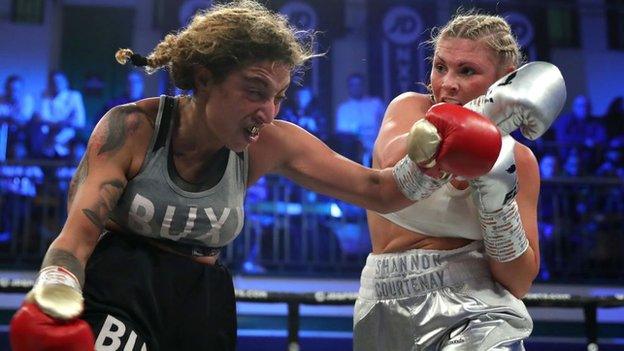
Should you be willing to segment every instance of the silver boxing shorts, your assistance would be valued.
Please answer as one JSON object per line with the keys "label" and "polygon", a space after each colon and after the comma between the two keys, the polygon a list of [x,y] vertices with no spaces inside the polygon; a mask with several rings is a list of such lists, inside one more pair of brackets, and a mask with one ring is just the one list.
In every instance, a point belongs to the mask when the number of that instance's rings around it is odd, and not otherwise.
{"label": "silver boxing shorts", "polygon": [[465,350],[524,350],[523,340],[531,334],[533,323],[524,304],[492,279],[481,241],[477,241],[458,249],[445,251],[416,249],[398,253],[382,254],[370,254],[361,275],[361,285],[354,312],[354,350],[402,351],[413,350],[442,350],[446,351]]}

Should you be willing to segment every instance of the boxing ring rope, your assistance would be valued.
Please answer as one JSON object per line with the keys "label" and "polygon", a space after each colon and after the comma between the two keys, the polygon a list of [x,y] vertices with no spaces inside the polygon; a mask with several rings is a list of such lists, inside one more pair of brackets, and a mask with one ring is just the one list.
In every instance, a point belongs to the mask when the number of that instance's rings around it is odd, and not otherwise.
{"label": "boxing ring rope", "polygon": [[[357,297],[357,292],[333,292],[321,291],[300,293],[273,291],[254,289],[235,289],[236,301],[242,302],[263,303],[287,303],[288,311],[287,321],[288,327],[288,350],[299,350],[300,305],[353,305]],[[522,299],[527,307],[576,308],[583,308],[585,336],[588,350],[598,350],[598,331],[597,308],[611,308],[624,307],[624,295],[596,296],[585,296],[556,293],[529,293]],[[26,293],[31,289],[34,283],[33,279],[0,278],[0,293]]]}

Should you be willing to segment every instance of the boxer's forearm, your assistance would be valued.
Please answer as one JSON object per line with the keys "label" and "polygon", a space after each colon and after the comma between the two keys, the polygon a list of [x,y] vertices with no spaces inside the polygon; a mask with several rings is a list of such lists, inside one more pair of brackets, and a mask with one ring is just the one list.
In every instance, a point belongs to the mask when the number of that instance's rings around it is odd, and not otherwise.
{"label": "boxer's forearm", "polygon": [[490,258],[489,261],[490,268],[494,279],[502,285],[516,297],[521,298],[529,292],[533,282],[537,275],[539,270],[539,262],[537,262],[535,253],[530,246],[520,257],[508,262],[501,262]]}

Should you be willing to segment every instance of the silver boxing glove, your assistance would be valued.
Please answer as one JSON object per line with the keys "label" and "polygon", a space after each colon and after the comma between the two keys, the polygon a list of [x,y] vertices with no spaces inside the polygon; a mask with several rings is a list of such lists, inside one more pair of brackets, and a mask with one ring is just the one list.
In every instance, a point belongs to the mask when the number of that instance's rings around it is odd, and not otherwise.
{"label": "silver boxing glove", "polygon": [[501,78],[488,89],[487,93],[467,103],[465,107],[489,117],[501,130],[502,135],[507,135],[519,128],[524,136],[531,140],[535,140],[545,133],[560,113],[566,100],[566,89],[564,80],[561,73],[557,67],[547,62],[538,61],[527,64]]}
{"label": "silver boxing glove", "polygon": [[510,136],[504,136],[500,153],[495,164],[488,174],[470,181],[473,192],[473,199],[478,209],[483,234],[485,250],[488,255],[499,262],[508,262],[522,255],[527,249],[529,245],[522,223],[515,198],[517,191],[517,175],[514,154],[515,140]]}

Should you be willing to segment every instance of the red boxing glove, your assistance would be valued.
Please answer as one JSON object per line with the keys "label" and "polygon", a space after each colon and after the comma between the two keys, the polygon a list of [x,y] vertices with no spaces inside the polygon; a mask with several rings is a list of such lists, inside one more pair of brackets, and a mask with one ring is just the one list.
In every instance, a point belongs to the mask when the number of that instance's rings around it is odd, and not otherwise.
{"label": "red boxing glove", "polygon": [[433,106],[427,111],[425,118],[415,123],[408,137],[408,153],[411,159],[415,162],[429,174],[435,174],[439,171],[467,179],[475,178],[487,173],[493,166],[497,159],[501,148],[501,136],[498,129],[491,120],[473,111],[458,105],[446,103],[440,103]]}
{"label": "red boxing glove", "polygon": [[25,302],[16,313],[13,317],[10,324],[10,342],[13,351],[94,351],[94,336],[90,327],[87,322],[79,319],[75,319],[67,321],[58,320],[51,317],[42,312],[40,308],[34,303],[30,302]]}

